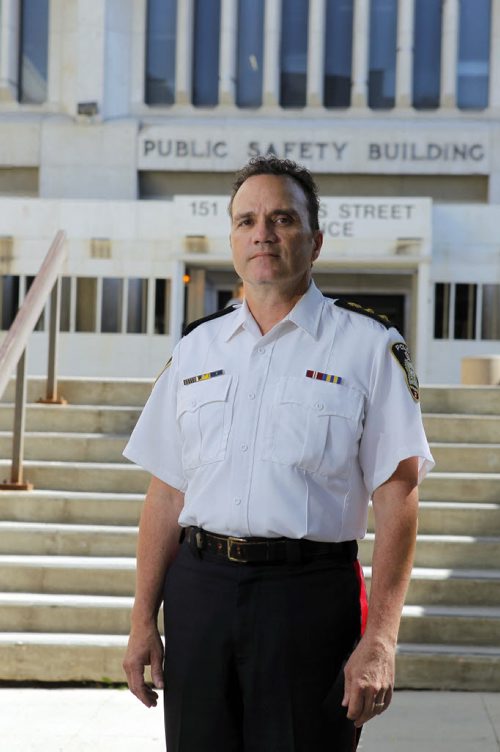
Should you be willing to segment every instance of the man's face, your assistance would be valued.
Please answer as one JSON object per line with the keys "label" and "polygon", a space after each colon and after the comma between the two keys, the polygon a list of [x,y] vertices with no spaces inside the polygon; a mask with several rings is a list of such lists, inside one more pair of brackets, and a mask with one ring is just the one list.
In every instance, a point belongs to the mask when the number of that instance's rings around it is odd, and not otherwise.
{"label": "man's face", "polygon": [[311,265],[319,254],[322,242],[322,232],[311,230],[306,199],[301,187],[289,176],[257,175],[247,179],[237,191],[232,203],[232,219],[230,239],[235,270],[247,286],[272,285],[295,292],[304,292],[309,282]]}

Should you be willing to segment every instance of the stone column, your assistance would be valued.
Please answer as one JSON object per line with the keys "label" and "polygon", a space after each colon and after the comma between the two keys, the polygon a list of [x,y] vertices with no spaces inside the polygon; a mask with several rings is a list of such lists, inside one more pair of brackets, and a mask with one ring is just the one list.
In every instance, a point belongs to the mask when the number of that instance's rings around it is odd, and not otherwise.
{"label": "stone column", "polygon": [[323,106],[324,80],[325,35],[326,8],[326,0],[318,0],[309,3],[308,34],[307,79],[307,105],[319,107]]}
{"label": "stone column", "polygon": [[398,7],[397,48],[396,71],[396,108],[407,108],[412,106],[413,62],[413,53],[414,43],[413,39],[414,31],[414,0],[399,0]]}
{"label": "stone column", "polygon": [[222,0],[221,5],[220,55],[219,71],[219,104],[235,105],[236,64],[236,50],[238,34],[238,30],[237,26],[238,20],[238,15],[237,0]]}
{"label": "stone column", "polygon": [[441,57],[441,86],[440,107],[445,108],[456,108],[456,96],[458,49],[459,17],[459,0],[443,0],[442,42]]}
{"label": "stone column", "polygon": [[134,0],[133,4],[131,49],[132,64],[132,68],[130,72],[130,102],[132,108],[141,107],[145,101],[146,54],[147,32],[147,0]]}
{"label": "stone column", "polygon": [[354,0],[353,39],[352,91],[351,104],[352,108],[363,108],[367,106],[368,102],[368,85],[369,43],[369,0]]}
{"label": "stone column", "polygon": [[490,54],[489,83],[489,107],[496,109],[500,108],[500,4],[492,1],[491,8]]}
{"label": "stone column", "polygon": [[263,104],[266,105],[277,106],[279,102],[280,82],[280,43],[281,21],[281,4],[280,0],[266,0],[265,7],[264,29]]}
{"label": "stone column", "polygon": [[177,13],[177,40],[176,63],[176,104],[186,104],[191,103],[192,95],[193,46],[194,22],[194,5],[193,0],[184,0],[178,4]]}

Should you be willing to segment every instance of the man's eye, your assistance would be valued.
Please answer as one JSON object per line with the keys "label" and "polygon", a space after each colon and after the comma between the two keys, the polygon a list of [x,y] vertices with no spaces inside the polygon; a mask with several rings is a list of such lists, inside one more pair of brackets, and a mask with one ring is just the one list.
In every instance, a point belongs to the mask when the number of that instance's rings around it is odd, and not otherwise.
{"label": "man's eye", "polygon": [[288,216],[284,215],[279,215],[275,220],[276,223],[281,224],[290,224],[292,219]]}

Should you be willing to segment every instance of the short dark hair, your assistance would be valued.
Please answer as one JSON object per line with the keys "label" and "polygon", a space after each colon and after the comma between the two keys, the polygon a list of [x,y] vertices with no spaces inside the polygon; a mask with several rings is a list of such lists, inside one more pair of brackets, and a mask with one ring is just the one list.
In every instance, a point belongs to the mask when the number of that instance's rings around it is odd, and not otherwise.
{"label": "short dark hair", "polygon": [[291,160],[278,158],[274,155],[258,156],[250,159],[248,163],[236,173],[228,208],[230,215],[232,215],[232,206],[235,195],[244,182],[251,177],[259,175],[274,175],[292,178],[301,188],[306,199],[311,230],[315,231],[319,229],[319,208],[320,202],[318,194],[318,188],[311,174],[308,169]]}

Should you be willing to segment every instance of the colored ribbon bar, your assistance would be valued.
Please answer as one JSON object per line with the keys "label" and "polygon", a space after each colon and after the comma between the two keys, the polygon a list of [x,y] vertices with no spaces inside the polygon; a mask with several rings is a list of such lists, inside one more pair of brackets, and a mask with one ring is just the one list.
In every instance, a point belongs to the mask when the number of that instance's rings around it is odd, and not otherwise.
{"label": "colored ribbon bar", "polygon": [[194,376],[183,380],[183,385],[188,385],[213,378],[224,374],[223,369],[211,372]]}
{"label": "colored ribbon bar", "polygon": [[342,383],[342,377],[337,376],[332,374],[328,374],[316,371],[310,370],[306,370],[306,377],[331,383],[340,384]]}

